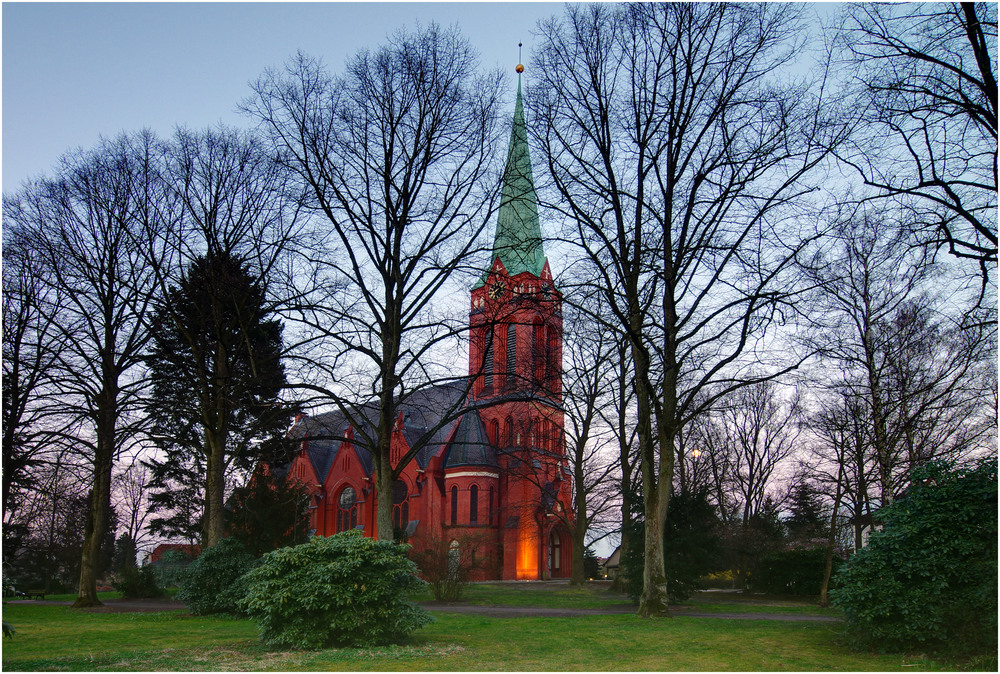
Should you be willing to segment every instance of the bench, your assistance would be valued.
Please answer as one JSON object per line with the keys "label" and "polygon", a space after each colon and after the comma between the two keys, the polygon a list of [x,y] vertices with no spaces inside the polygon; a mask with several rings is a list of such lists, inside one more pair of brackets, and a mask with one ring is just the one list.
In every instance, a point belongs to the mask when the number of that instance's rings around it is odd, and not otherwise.
{"label": "bench", "polygon": [[30,599],[34,598],[44,600],[45,596],[45,590],[28,590],[21,592],[26,599]]}

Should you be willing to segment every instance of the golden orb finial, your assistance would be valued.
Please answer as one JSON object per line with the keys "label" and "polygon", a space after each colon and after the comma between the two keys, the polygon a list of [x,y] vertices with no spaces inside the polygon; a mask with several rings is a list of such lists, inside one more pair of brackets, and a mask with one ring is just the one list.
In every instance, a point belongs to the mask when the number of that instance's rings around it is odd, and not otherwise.
{"label": "golden orb finial", "polygon": [[522,64],[518,64],[515,69],[518,74],[522,74],[524,70],[524,66]]}

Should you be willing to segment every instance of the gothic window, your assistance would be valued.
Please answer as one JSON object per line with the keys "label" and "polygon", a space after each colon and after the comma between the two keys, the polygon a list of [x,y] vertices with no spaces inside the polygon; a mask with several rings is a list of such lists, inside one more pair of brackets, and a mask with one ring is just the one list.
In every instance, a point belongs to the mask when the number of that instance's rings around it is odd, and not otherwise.
{"label": "gothic window", "polygon": [[493,486],[490,486],[488,496],[488,524],[492,526],[496,518],[495,517],[494,506],[495,508],[495,490]]}
{"label": "gothic window", "polygon": [[478,485],[472,485],[470,489],[470,524],[474,525],[478,524]]}
{"label": "gothic window", "polygon": [[341,491],[338,497],[338,504],[336,520],[336,532],[339,533],[353,529],[357,526],[358,512],[358,506],[356,493],[352,486],[346,486]]}
{"label": "gothic window", "polygon": [[506,347],[506,370],[507,374],[506,385],[509,388],[514,388],[516,381],[516,324],[510,324],[507,326]]}
{"label": "gothic window", "polygon": [[458,486],[453,486],[451,490],[451,523],[453,526],[458,524]]}
{"label": "gothic window", "polygon": [[490,425],[491,435],[491,439],[496,447],[501,447],[501,440],[499,426],[499,422],[496,420],[492,420]]}
{"label": "gothic window", "polygon": [[509,447],[514,446],[515,442],[514,425],[513,421],[511,417],[507,417],[505,421],[505,428],[504,437],[506,446]]}
{"label": "gothic window", "polygon": [[408,489],[406,483],[402,480],[396,480],[393,484],[392,494],[393,504],[392,515],[394,529],[400,530],[405,529],[409,521],[408,506]]}

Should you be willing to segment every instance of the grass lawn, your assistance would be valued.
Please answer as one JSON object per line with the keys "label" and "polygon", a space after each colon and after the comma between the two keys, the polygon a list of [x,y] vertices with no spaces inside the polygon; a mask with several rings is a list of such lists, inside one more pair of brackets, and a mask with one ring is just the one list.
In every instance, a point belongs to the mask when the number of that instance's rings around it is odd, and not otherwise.
{"label": "grass lawn", "polygon": [[[436,622],[416,632],[404,645],[367,649],[328,649],[320,651],[268,651],[257,642],[255,625],[246,620],[221,617],[193,617],[182,611],[155,613],[89,613],[64,607],[14,602],[4,605],[3,618],[18,630],[13,639],[4,639],[2,666],[5,671],[95,671],[162,670],[185,671],[265,670],[578,671],[730,671],[735,670],[800,671],[951,670],[964,665],[917,655],[882,655],[852,652],[840,639],[840,624],[781,621],[748,621],[689,617],[643,620],[631,615],[500,618],[435,611]],[[584,604],[605,600],[622,603],[621,595],[563,586],[534,586],[536,601],[529,602],[531,587],[475,585],[470,592],[472,601],[484,601],[487,594],[505,595],[496,605],[514,605],[512,597],[520,597],[523,605],[592,607]]]}

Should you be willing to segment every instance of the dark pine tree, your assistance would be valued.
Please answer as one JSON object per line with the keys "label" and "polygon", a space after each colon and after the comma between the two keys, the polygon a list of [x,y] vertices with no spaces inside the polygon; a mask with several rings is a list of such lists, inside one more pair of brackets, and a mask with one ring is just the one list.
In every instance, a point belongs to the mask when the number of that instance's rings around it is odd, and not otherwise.
{"label": "dark pine tree", "polygon": [[202,543],[207,547],[216,544],[225,533],[223,507],[227,476],[234,469],[249,470],[259,462],[287,462],[292,447],[285,434],[295,410],[279,398],[287,380],[280,359],[282,347],[282,323],[270,317],[263,283],[244,264],[223,252],[195,259],[175,287],[168,289],[156,312],[153,325],[154,346],[147,360],[154,388],[148,410],[155,426],[154,433],[167,465],[154,478],[183,485],[193,470],[200,467],[203,498]]}
{"label": "dark pine tree", "polygon": [[309,520],[311,500],[308,489],[296,481],[277,477],[270,471],[259,471],[247,485],[235,489],[229,500],[226,515],[228,536],[240,542],[255,558],[278,548],[305,543],[309,537]]}
{"label": "dark pine tree", "polygon": [[814,487],[807,482],[800,482],[793,489],[790,496],[790,515],[784,522],[788,535],[789,543],[795,547],[819,547],[826,544],[826,537],[828,530],[828,524],[823,514],[823,508],[820,496]]}

